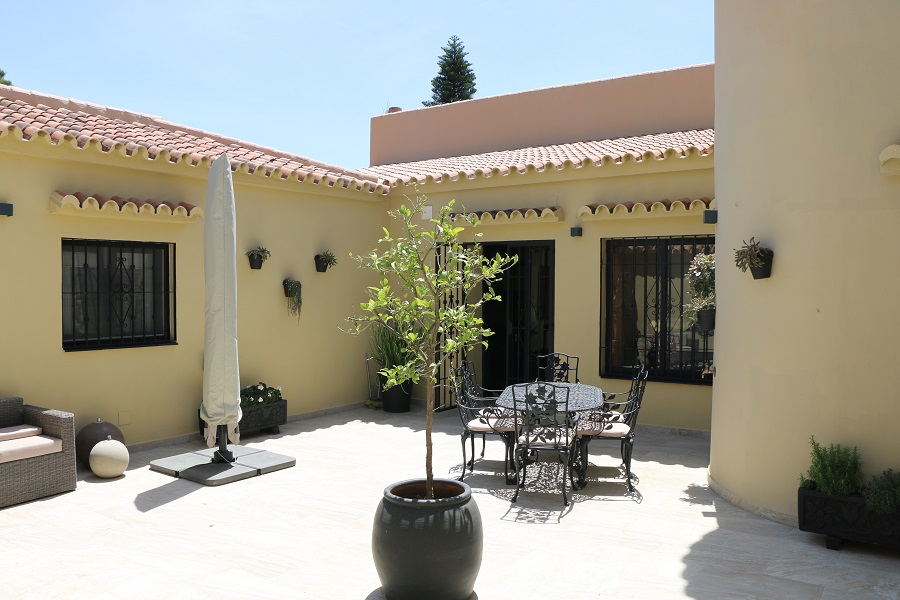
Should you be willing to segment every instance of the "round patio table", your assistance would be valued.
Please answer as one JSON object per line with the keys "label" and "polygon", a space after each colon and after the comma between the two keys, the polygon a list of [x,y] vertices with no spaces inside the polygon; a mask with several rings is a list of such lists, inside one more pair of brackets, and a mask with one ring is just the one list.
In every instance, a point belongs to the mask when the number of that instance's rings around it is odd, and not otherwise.
{"label": "round patio table", "polygon": [[[556,386],[564,386],[570,389],[568,408],[569,412],[577,412],[599,408],[603,402],[603,391],[598,387],[581,383],[552,383]],[[513,386],[507,386],[496,400],[496,406],[514,410]],[[520,386],[526,385],[529,392],[541,385],[550,385],[543,382],[533,382],[525,384],[515,384]]]}

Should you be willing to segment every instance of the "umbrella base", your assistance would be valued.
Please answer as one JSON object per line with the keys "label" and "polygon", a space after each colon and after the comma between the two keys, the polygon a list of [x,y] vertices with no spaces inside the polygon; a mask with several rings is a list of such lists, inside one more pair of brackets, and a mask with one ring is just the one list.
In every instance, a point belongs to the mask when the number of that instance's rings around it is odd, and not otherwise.
{"label": "umbrella base", "polygon": [[234,456],[234,462],[213,462],[216,448],[182,454],[150,462],[150,469],[175,477],[189,480],[209,486],[217,486],[268,473],[297,465],[295,458],[271,452],[229,444],[228,449]]}

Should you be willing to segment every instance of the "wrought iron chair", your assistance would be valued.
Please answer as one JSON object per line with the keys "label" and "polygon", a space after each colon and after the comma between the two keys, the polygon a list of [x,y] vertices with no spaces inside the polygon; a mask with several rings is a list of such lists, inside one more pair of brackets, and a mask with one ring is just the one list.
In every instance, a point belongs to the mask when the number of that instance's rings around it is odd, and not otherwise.
{"label": "wrought iron chair", "polygon": [[569,504],[566,489],[566,478],[570,479],[574,488],[574,481],[572,467],[576,449],[575,414],[569,411],[569,387],[551,382],[536,382],[512,386],[515,428],[515,441],[514,456],[516,480],[516,491],[512,501],[517,502],[519,489],[524,487],[529,458],[537,452],[553,451],[558,453],[560,465],[565,469],[562,473],[562,493],[565,507]]}
{"label": "wrought iron chair", "polygon": [[[461,438],[463,457],[463,468],[459,480],[463,480],[467,467],[474,470],[475,452],[475,436],[481,434],[483,442],[481,458],[484,457],[485,435],[498,435],[503,441],[505,446],[504,459],[505,478],[507,483],[513,483],[508,470],[512,461],[511,454],[511,440],[516,426],[508,410],[496,406],[496,397],[478,395],[476,391],[486,391],[474,382],[474,376],[464,360],[462,365],[450,373],[456,403],[463,427]],[[467,440],[471,443],[472,458],[467,462],[466,444]]]}
{"label": "wrought iron chair", "polygon": [[628,392],[612,393],[604,393],[604,402],[601,408],[597,410],[581,413],[576,429],[578,440],[578,487],[584,487],[588,460],[588,446],[592,440],[611,440],[619,442],[626,480],[629,494],[633,491],[631,463],[638,414],[642,403],[648,372],[644,365],[634,366],[635,372],[631,387]]}
{"label": "wrought iron chair", "polygon": [[538,380],[552,382],[565,382],[578,383],[578,357],[558,352],[537,356],[538,370]]}

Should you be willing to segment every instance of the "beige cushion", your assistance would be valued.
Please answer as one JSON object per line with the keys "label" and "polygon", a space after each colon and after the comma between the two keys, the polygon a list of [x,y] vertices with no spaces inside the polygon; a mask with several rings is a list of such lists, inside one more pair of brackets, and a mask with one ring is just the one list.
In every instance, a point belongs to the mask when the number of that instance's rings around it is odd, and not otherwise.
{"label": "beige cushion", "polygon": [[62,452],[62,440],[41,435],[2,441],[0,444],[0,463],[15,461],[58,452]]}
{"label": "beige cushion", "polygon": [[0,441],[15,439],[32,436],[39,435],[42,433],[42,428],[38,426],[24,424],[1,428],[0,429]]}
{"label": "beige cushion", "polygon": [[612,421],[604,424],[595,422],[580,424],[577,433],[584,436],[619,438],[624,437],[630,432],[630,428],[627,424],[620,422]]}
{"label": "beige cushion", "polygon": [[500,419],[496,418],[481,418],[470,420],[466,428],[471,431],[488,433],[509,432],[514,430],[514,422],[510,419],[504,418]]}

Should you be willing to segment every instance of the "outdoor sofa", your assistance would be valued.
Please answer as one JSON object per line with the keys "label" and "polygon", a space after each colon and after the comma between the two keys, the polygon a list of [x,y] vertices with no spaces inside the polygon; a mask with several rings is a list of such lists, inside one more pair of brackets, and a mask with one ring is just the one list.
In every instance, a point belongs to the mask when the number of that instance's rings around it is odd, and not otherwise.
{"label": "outdoor sofa", "polygon": [[75,432],[74,414],[24,404],[22,397],[0,398],[0,508],[60,493],[74,490],[76,486]]}

